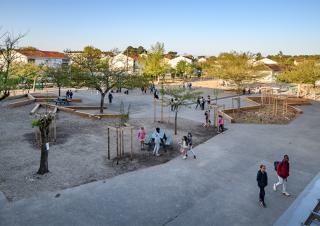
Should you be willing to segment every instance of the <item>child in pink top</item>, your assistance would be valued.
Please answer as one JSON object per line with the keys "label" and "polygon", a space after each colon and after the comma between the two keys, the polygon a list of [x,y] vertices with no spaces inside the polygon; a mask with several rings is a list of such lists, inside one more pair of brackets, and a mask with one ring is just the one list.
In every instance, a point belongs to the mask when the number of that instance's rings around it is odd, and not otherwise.
{"label": "child in pink top", "polygon": [[222,115],[219,115],[219,122],[218,120],[219,124],[219,132],[223,133],[224,131],[224,120]]}
{"label": "child in pink top", "polygon": [[141,150],[145,149],[144,148],[144,142],[146,134],[145,129],[144,131],[144,127],[141,127],[139,131],[138,132],[138,139],[141,145]]}

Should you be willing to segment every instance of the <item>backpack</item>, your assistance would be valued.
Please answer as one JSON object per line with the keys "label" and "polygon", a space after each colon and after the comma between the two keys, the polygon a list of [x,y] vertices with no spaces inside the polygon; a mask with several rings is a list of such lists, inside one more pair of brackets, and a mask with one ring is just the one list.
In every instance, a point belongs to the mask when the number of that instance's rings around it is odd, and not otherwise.
{"label": "backpack", "polygon": [[274,164],[275,171],[277,171],[277,168],[280,163],[280,161],[275,161]]}

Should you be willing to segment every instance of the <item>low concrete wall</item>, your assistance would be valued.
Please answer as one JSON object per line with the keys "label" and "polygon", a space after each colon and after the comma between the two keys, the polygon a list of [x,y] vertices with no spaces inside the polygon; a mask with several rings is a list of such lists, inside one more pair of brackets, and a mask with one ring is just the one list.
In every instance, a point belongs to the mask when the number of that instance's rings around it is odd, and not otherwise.
{"label": "low concrete wall", "polygon": [[30,115],[32,115],[39,109],[40,105],[41,104],[36,104],[34,108],[30,111]]}
{"label": "low concrete wall", "polygon": [[96,114],[94,115],[102,118],[128,118],[128,115],[114,114]]}
{"label": "low concrete wall", "polygon": [[27,94],[22,94],[20,95],[10,96],[5,99],[6,100],[12,100],[19,99],[25,97],[27,97]]}
{"label": "low concrete wall", "polygon": [[[101,108],[98,106],[64,106],[67,108],[77,109],[86,110],[98,110]],[[105,109],[107,109],[107,107],[102,108]]]}
{"label": "low concrete wall", "polygon": [[12,108],[23,106],[28,105],[35,102],[33,101],[35,100],[22,100],[24,101],[20,101],[12,103],[7,105],[7,107]]}
{"label": "low concrete wall", "polygon": [[[261,105],[257,100],[261,100],[261,97],[247,97],[247,99],[257,104],[258,105],[254,106],[241,107],[240,110],[241,111],[251,110],[258,109],[262,106]],[[228,113],[232,113],[238,110],[239,109],[226,109],[221,112],[226,119],[230,121],[228,122],[234,123],[236,122],[234,118],[229,115],[228,114]],[[298,114],[302,114],[303,112],[304,111],[300,109],[291,105],[290,106],[288,101],[288,108],[289,108],[294,111],[294,112]]]}

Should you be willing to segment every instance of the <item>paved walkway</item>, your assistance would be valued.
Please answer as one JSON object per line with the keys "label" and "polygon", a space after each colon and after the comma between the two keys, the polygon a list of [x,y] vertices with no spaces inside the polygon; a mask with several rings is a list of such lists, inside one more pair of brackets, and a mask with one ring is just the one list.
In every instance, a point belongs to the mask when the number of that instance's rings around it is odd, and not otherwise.
{"label": "paved walkway", "polygon": [[[14,203],[0,204],[0,226],[21,225],[78,225],[181,225],[256,225],[272,225],[294,200],[319,171],[320,160],[319,156],[320,138],[320,103],[311,106],[301,107],[306,112],[289,125],[251,125],[239,124],[229,125],[229,130],[224,134],[217,136],[194,149],[198,155],[198,160],[191,159],[185,160],[177,158],[165,164],[121,175],[105,181],[100,181],[60,191],[60,197],[55,197],[57,193],[45,193],[29,199],[20,200]],[[273,167],[273,161],[281,159],[284,152],[290,155],[292,169],[287,190],[293,195],[288,198],[280,194],[272,191],[272,184],[276,179]],[[269,174],[269,185],[266,191],[266,201],[269,208],[261,209],[258,205],[258,190],[255,179],[257,170],[261,163],[266,163]]]}

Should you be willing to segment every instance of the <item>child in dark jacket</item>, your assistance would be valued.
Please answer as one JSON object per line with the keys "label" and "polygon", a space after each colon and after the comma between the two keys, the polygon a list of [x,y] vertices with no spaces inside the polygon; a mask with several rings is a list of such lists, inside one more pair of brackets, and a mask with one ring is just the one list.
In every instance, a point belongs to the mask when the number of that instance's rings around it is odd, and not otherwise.
{"label": "child in dark jacket", "polygon": [[261,166],[260,164],[260,168],[257,174],[257,179],[258,187],[260,188],[259,199],[260,204],[262,207],[266,207],[265,201],[264,200],[265,196],[265,192],[264,188],[268,185],[268,178],[266,170],[266,166],[262,164]]}

